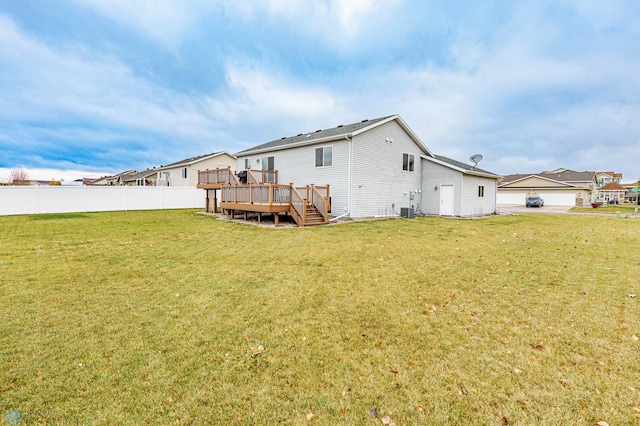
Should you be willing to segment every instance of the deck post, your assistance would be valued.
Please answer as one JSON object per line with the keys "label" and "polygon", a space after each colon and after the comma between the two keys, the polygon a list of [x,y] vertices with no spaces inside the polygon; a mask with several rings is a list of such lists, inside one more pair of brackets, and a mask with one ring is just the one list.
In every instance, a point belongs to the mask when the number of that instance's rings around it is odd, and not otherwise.
{"label": "deck post", "polygon": [[275,226],[279,226],[279,213],[275,212],[274,215],[274,222]]}
{"label": "deck post", "polygon": [[273,183],[269,183],[268,203],[270,207],[273,203]]}
{"label": "deck post", "polygon": [[218,205],[217,198],[217,191],[215,188],[213,191],[213,213],[217,213],[217,203]]}

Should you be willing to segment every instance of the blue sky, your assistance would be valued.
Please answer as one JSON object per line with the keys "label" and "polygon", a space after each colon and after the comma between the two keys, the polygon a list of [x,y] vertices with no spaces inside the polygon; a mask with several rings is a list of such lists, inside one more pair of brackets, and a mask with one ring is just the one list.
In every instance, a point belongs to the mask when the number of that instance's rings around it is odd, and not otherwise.
{"label": "blue sky", "polygon": [[26,168],[33,179],[90,177],[158,166],[193,156],[223,150],[233,153],[276,138],[398,113],[433,152],[466,162],[471,154],[484,154],[481,167],[500,174],[537,172],[562,167],[578,170],[623,172],[625,182],[640,178],[640,3],[636,0],[439,1],[421,0],[54,0],[0,0],[0,180],[6,179],[11,168]]}

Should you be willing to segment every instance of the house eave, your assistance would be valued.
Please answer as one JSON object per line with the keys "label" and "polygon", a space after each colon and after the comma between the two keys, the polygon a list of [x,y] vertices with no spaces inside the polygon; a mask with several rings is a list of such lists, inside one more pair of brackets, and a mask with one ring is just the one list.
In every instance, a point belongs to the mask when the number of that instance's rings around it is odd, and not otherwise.
{"label": "house eave", "polygon": [[236,160],[236,156],[231,154],[226,151],[221,151],[214,154],[195,160],[191,161],[187,161],[170,165],[158,167],[154,170],[166,170],[183,167],[188,166],[202,162],[225,154]]}
{"label": "house eave", "polygon": [[501,176],[490,173],[486,173],[475,170],[467,170],[456,166],[433,157],[429,157],[424,155],[421,158],[451,169],[462,173],[468,175],[489,178],[498,180]]}

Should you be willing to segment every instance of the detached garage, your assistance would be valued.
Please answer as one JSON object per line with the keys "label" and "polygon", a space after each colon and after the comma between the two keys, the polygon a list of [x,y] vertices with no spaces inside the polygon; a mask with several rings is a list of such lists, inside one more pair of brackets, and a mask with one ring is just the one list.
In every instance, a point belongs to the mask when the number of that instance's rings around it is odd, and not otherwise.
{"label": "detached garage", "polygon": [[577,172],[565,169],[558,169],[551,172],[544,172],[537,174],[526,175],[522,174],[504,176],[502,182],[498,187],[497,204],[507,205],[524,204],[527,197],[539,197],[543,199],[545,206],[564,206],[568,207],[579,206],[588,207],[595,197],[594,191],[596,187],[595,172]]}

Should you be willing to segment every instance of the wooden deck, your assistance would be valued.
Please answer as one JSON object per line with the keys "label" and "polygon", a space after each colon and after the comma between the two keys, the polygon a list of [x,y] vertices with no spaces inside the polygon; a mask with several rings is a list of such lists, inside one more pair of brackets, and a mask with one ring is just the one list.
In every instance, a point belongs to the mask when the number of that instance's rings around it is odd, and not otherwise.
{"label": "wooden deck", "polygon": [[[219,190],[220,196],[220,207],[223,213],[233,217],[237,214],[244,214],[245,219],[247,212],[257,212],[259,221],[262,213],[274,215],[274,224],[279,225],[279,214],[289,214],[299,226],[306,226],[327,224],[330,210],[330,187],[310,185],[304,187],[296,188],[292,183],[286,184],[277,184],[278,171],[254,170],[248,170],[239,177],[232,172],[230,168],[198,171],[199,182],[198,187],[207,190],[207,211],[216,211]],[[211,190],[213,194],[213,203],[210,198]]]}

